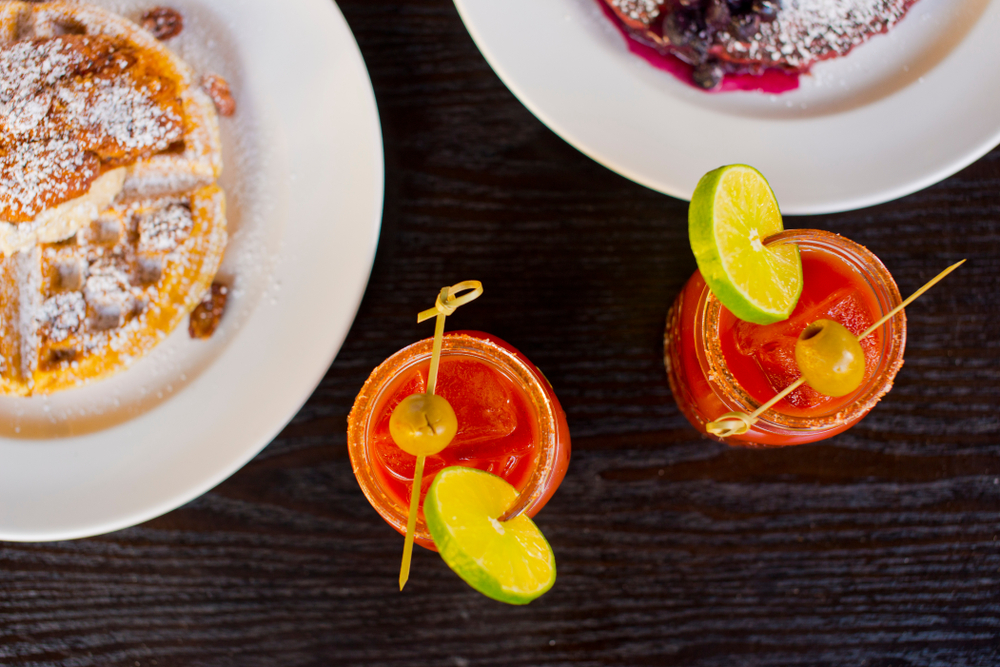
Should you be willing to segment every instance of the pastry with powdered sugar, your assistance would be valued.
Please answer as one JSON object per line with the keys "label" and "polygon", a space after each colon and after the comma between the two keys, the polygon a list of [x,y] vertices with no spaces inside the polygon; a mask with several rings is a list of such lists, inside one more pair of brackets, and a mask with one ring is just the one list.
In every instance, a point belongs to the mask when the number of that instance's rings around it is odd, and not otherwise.
{"label": "pastry with powdered sugar", "polygon": [[769,70],[794,75],[807,73],[816,62],[845,55],[872,37],[890,30],[917,0],[600,0],[610,10],[629,37],[665,55],[675,57],[690,66],[692,82],[708,90],[719,87],[727,75],[760,75]]}
{"label": "pastry with powdered sugar", "polygon": [[[225,196],[216,183],[222,167],[218,114],[211,96],[201,89],[195,73],[153,34],[121,16],[81,2],[59,0],[43,3],[0,0],[0,393],[23,395],[45,393],[77,386],[124,369],[170,333],[208,294],[226,245]],[[183,26],[175,11],[160,7],[150,25],[166,40]]]}

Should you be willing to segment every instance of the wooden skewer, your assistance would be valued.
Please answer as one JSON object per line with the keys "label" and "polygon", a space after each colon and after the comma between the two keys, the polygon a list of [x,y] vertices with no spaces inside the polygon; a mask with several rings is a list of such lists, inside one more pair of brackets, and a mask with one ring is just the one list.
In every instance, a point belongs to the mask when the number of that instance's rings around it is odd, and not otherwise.
{"label": "wooden skewer", "polygon": [[[450,287],[442,288],[436,300],[435,306],[418,314],[418,324],[436,316],[435,330],[430,367],[428,375],[426,394],[434,395],[438,375],[446,316],[453,314],[457,308],[479,297],[483,292],[482,284],[478,281],[465,281]],[[399,578],[399,587],[401,592],[408,580],[412,554],[426,455],[420,453],[416,459],[413,483],[407,520],[407,527]],[[467,292],[460,296],[460,292]]]}
{"label": "wooden skewer", "polygon": [[404,543],[404,548],[399,577],[399,587],[401,592],[408,580],[411,563],[417,516],[422,485],[423,473],[426,457],[423,453],[417,457],[414,475],[414,480],[411,492],[410,508],[407,520],[407,530]]}
{"label": "wooden skewer", "polygon": [[864,332],[857,337],[859,341],[872,333],[886,322],[945,277],[967,261],[968,260],[964,259],[947,268],[929,281],[910,296]]}
{"label": "wooden skewer", "polygon": [[[718,419],[706,424],[706,430],[717,437],[724,438],[745,433],[756,423],[761,415],[806,382],[803,376],[749,415],[742,412],[732,412],[724,414]],[[858,342],[870,335],[916,299],[964,263],[965,258],[942,271],[857,337]]]}
{"label": "wooden skewer", "polygon": [[[435,330],[430,367],[427,382],[426,393],[432,395],[435,393],[436,382],[438,374],[445,322],[447,315],[443,310],[440,309],[436,317]],[[449,288],[445,287],[441,291],[437,301],[446,303],[449,296]]]}

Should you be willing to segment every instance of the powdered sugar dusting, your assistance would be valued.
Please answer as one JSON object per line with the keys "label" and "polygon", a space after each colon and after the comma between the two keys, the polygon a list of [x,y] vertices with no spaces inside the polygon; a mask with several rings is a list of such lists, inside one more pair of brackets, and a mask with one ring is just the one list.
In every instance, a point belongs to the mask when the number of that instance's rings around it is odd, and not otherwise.
{"label": "powdered sugar dusting", "polygon": [[95,155],[83,151],[79,143],[73,139],[58,137],[47,141],[27,141],[17,145],[0,145],[0,218],[13,222],[28,221],[42,211],[83,194],[100,173],[100,164]]}
{"label": "powdered sugar dusting", "polygon": [[760,24],[759,31],[752,40],[743,40],[729,32],[720,33],[719,42],[730,60],[743,63],[754,63],[764,67],[779,67],[805,71],[817,61],[844,55],[873,36],[887,31],[901,19],[915,0],[800,0],[786,0],[775,21]]}
{"label": "powdered sugar dusting", "polygon": [[168,106],[162,107],[153,100],[147,90],[137,89],[130,81],[116,78],[110,80],[97,78],[86,81],[76,81],[58,91],[57,100],[74,123],[89,132],[101,136],[104,141],[127,155],[126,160],[130,161],[139,155],[150,154],[164,149],[182,137],[182,120],[177,110]]}
{"label": "powdered sugar dusting", "polygon": [[36,316],[40,325],[52,341],[57,342],[65,341],[69,336],[79,330],[86,316],[86,302],[83,295],[77,291],[55,294],[43,303]]}
{"label": "powdered sugar dusting", "polygon": [[758,73],[770,68],[796,73],[806,73],[815,62],[846,54],[875,35],[886,32],[902,19],[916,0],[771,0],[779,8],[771,21],[764,20],[744,3],[741,9],[730,9],[731,4],[722,0],[723,11],[709,11],[713,3],[696,0],[682,4],[657,0],[603,0],[634,39],[663,53],[670,54],[693,66],[705,64],[721,66],[727,74]]}
{"label": "powdered sugar dusting", "polygon": [[647,26],[660,15],[661,7],[663,3],[658,0],[610,0],[610,4],[622,17]]}
{"label": "powdered sugar dusting", "polygon": [[38,363],[40,311],[42,300],[41,250],[38,245],[18,253],[15,257],[15,272],[19,289],[18,294],[19,310],[18,335],[20,339],[20,371],[30,388],[34,371]]}
{"label": "powdered sugar dusting", "polygon": [[25,39],[0,48],[0,218],[13,222],[27,221],[46,209],[82,194],[100,171],[101,162],[111,165],[126,164],[164,149],[183,137],[183,125],[175,83],[137,66],[143,56],[123,40],[100,35],[61,35],[45,39]]}
{"label": "powdered sugar dusting", "polygon": [[190,234],[193,224],[190,208],[178,203],[154,211],[142,217],[138,222],[139,244],[139,252],[165,252],[175,250],[180,242]]}
{"label": "powdered sugar dusting", "polygon": [[95,262],[90,268],[89,274],[83,289],[83,296],[91,311],[89,327],[96,331],[103,331],[120,327],[124,324],[127,316],[133,313],[137,302],[127,273],[113,263]]}

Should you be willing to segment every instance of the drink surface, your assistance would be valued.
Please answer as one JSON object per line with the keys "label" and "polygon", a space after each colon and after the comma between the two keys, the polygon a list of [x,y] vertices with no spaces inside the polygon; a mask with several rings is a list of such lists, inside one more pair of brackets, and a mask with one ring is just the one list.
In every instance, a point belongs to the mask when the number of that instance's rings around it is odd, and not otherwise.
{"label": "drink surface", "polygon": [[[878,319],[879,304],[864,278],[858,271],[836,255],[804,246],[801,250],[803,270],[803,290],[797,305],[788,320],[764,326],[739,320],[723,307],[720,314],[719,337],[726,365],[739,384],[758,403],[764,403],[801,377],[795,359],[795,346],[799,334],[811,323],[824,318],[839,322],[855,335],[859,335]],[[852,401],[852,395],[836,398],[823,395],[805,384],[773,408],[784,414],[807,417],[834,412]],[[870,379],[875,370],[882,341],[882,331],[877,331],[860,341],[865,354],[865,383]]]}
{"label": "drink surface", "polygon": [[[448,400],[456,414],[458,430],[454,440],[441,452],[427,457],[421,488],[421,504],[437,472],[448,466],[472,467],[498,475],[518,489],[523,488],[534,468],[537,457],[536,419],[532,414],[528,398],[512,380],[496,369],[478,360],[442,355],[435,393]],[[375,471],[385,491],[401,506],[407,507],[412,487],[416,458],[400,449],[390,437],[389,420],[394,408],[408,395],[426,392],[429,362],[424,362],[406,370],[395,379],[376,406],[370,445],[374,455]]]}

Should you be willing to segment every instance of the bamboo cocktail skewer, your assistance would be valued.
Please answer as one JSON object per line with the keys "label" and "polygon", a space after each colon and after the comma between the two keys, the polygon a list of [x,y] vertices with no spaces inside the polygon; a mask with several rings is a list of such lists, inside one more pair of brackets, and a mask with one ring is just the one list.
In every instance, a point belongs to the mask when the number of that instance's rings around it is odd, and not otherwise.
{"label": "bamboo cocktail skewer", "polygon": [[[720,438],[725,438],[746,433],[758,420],[761,415],[806,382],[803,376],[750,414],[739,412],[731,412],[723,415],[718,419],[706,424],[706,431]],[[856,338],[859,342],[871,334],[920,296],[964,263],[964,259],[942,271]]]}
{"label": "bamboo cocktail skewer", "polygon": [[[478,298],[483,292],[482,284],[478,281],[465,281],[449,287],[442,288],[438,296],[434,307],[418,314],[418,324],[436,316],[435,330],[430,367],[428,375],[426,394],[434,395],[440,362],[446,316],[453,314],[457,308]],[[421,453],[417,455],[407,523],[407,527],[399,578],[399,586],[402,591],[408,579],[412,554],[426,454]]]}

